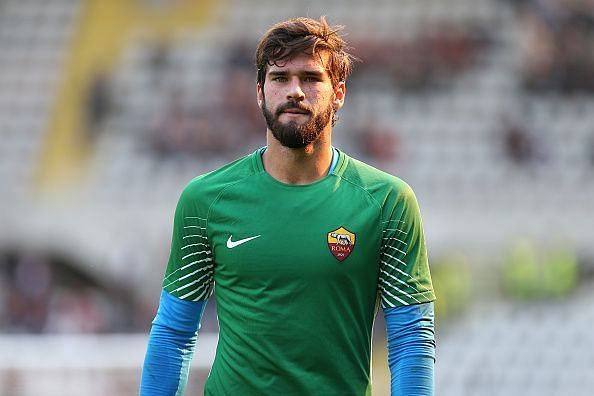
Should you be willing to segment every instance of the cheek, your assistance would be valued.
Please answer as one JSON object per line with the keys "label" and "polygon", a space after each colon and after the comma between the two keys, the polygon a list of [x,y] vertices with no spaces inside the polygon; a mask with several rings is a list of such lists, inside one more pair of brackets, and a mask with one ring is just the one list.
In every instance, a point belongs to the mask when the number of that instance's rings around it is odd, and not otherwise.
{"label": "cheek", "polygon": [[324,107],[329,103],[331,103],[333,99],[333,92],[328,90],[314,89],[309,93],[309,97],[310,97],[312,102],[314,102],[318,105]]}
{"label": "cheek", "polygon": [[279,103],[279,95],[278,91],[266,89],[266,87],[263,92],[263,98],[262,96],[263,104],[262,103],[263,107],[264,105],[270,110],[275,107],[276,107],[276,103]]}
{"label": "cheek", "polygon": [[278,88],[278,84],[274,83],[276,82],[268,81],[264,86],[263,93],[265,94],[267,98],[271,97],[275,97],[280,95],[282,94],[282,90]]}

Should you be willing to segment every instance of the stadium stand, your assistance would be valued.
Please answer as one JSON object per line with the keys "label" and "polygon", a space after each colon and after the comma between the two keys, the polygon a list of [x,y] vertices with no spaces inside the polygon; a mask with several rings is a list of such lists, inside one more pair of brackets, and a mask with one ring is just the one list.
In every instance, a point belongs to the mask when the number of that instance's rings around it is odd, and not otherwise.
{"label": "stadium stand", "polygon": [[[135,394],[145,335],[64,338],[54,319],[18,329],[10,319],[8,303],[18,264],[3,257],[8,251],[18,256],[44,258],[57,282],[55,296],[69,294],[69,281],[82,275],[93,280],[86,286],[102,294],[98,299],[116,318],[122,308],[139,312],[135,320],[112,320],[97,333],[145,332],[152,315],[168,253],[173,210],[180,191],[191,178],[263,145],[263,123],[256,107],[252,53],[256,39],[274,22],[294,15],[327,15],[330,22],[345,24],[354,53],[362,59],[349,82],[347,102],[335,130],[336,146],[407,180],[414,187],[421,205],[432,258],[457,250],[476,258],[474,264],[492,284],[509,246],[521,238],[531,239],[539,249],[560,243],[578,253],[583,276],[590,279],[594,253],[592,217],[594,206],[594,102],[587,60],[567,51],[544,71],[536,67],[550,58],[555,43],[571,33],[592,48],[590,24],[580,24],[582,30],[554,30],[566,22],[591,18],[592,9],[575,8],[576,0],[550,10],[539,1],[462,0],[390,1],[215,1],[191,19],[172,16],[162,27],[152,15],[168,8],[168,1],[141,1],[135,18],[114,23],[109,50],[96,51],[104,69],[95,74],[91,55],[83,69],[76,100],[64,101],[65,114],[83,121],[67,123],[73,146],[55,145],[52,124],[68,76],[63,75],[81,39],[81,21],[89,21],[88,7],[102,2],[7,0],[0,3],[0,217],[0,333],[14,333],[0,339],[0,394],[29,395],[75,395],[84,387],[101,394]],[[592,340],[588,325],[593,323],[591,283],[586,282],[563,300],[519,303],[493,293],[470,305],[469,313],[440,322],[437,371],[438,395],[586,395],[593,384]],[[66,176],[75,167],[79,176],[67,184],[49,177],[47,153],[63,162]],[[205,319],[203,347],[210,351],[216,343],[216,312],[210,303]],[[200,355],[191,386],[198,393],[210,361]],[[104,13],[123,10],[135,15],[131,2],[108,1]],[[56,351],[56,359],[35,360],[39,350]],[[65,340],[84,351],[85,359],[74,357]],[[14,360],[14,345],[24,345],[22,360]],[[127,350],[126,359],[120,360],[117,350]],[[582,78],[571,78],[574,65]],[[95,14],[94,27],[105,23]],[[13,335],[20,331],[45,335]],[[382,369],[374,370],[374,376],[382,379]],[[69,331],[86,332],[73,324]],[[95,33],[89,36],[100,50]]]}
{"label": "stadium stand", "polygon": [[594,369],[594,340],[588,329],[594,320],[594,312],[591,302],[594,297],[592,282],[588,282],[568,301],[549,301],[536,304],[519,304],[512,306],[503,302],[484,304],[465,319],[448,328],[438,338],[439,350],[436,367],[436,386],[442,395],[566,395],[589,395],[594,384],[592,373]]}
{"label": "stadium stand", "polygon": [[5,1],[0,4],[0,124],[3,135],[0,144],[0,170],[2,178],[0,193],[4,202],[14,203],[27,197],[35,183],[37,162],[42,149],[43,134],[50,117],[62,63],[75,27],[79,10],[79,3],[66,0],[47,2],[32,0],[23,1]]}

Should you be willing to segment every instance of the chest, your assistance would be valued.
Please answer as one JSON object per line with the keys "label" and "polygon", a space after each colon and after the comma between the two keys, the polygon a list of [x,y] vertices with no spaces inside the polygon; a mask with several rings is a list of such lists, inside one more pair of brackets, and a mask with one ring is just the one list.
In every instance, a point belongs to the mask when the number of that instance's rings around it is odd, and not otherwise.
{"label": "chest", "polygon": [[282,284],[306,281],[316,282],[322,279],[326,282],[357,279],[374,283],[377,273],[381,231],[379,227],[379,208],[364,194],[355,194],[346,191],[329,189],[313,192],[285,190],[264,194],[229,191],[214,205],[209,218],[209,236],[215,263],[215,280],[219,282],[257,285],[264,287],[278,282]]}

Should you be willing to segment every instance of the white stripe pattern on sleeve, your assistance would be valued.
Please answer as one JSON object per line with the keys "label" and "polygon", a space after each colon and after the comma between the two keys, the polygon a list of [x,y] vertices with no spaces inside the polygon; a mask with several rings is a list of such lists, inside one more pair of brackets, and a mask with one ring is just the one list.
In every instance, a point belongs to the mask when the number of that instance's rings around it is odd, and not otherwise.
{"label": "white stripe pattern on sleeve", "polygon": [[194,216],[186,216],[184,219],[183,230],[190,232],[190,234],[182,236],[179,256],[181,261],[178,268],[165,277],[163,287],[169,292],[182,299],[194,301],[199,301],[207,299],[212,293],[214,289],[214,266],[212,254],[207,234],[207,220],[203,218]]}
{"label": "white stripe pattern on sleeve", "polygon": [[382,246],[380,257],[379,287],[382,305],[384,308],[393,307],[399,304],[404,305],[408,305],[421,302],[412,294],[425,295],[426,292],[421,291],[413,285],[420,283],[407,272],[407,264],[406,259],[408,244],[404,239],[407,237],[409,231],[403,229],[407,222],[400,220],[389,220],[381,223],[386,227],[383,231]]}

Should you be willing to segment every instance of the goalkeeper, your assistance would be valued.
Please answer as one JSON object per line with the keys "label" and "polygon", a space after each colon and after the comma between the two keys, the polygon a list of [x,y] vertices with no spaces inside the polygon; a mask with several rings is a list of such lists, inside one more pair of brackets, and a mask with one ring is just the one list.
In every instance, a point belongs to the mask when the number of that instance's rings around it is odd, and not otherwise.
{"label": "goalkeeper", "polygon": [[142,396],[183,394],[191,360],[195,351],[202,314],[209,297],[216,299],[220,332],[216,356],[204,389],[205,395],[371,395],[370,366],[372,328],[376,312],[381,304],[387,327],[392,395],[432,395],[435,351],[433,313],[434,294],[430,277],[423,229],[416,197],[406,182],[360,162],[331,145],[331,135],[338,111],[343,107],[352,59],[338,28],[329,26],[325,19],[295,18],[275,24],[262,37],[256,49],[257,100],[267,124],[266,146],[221,168],[192,180],[182,192],[175,213],[171,252],[163,283],[160,305],[151,330],[139,389]]}

